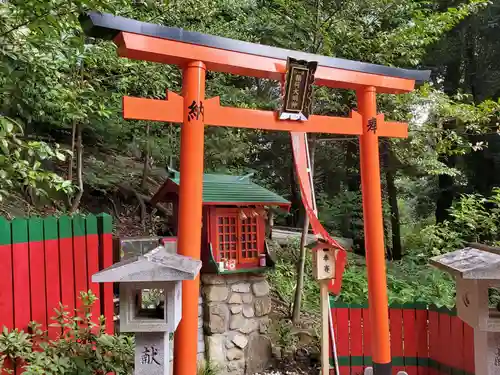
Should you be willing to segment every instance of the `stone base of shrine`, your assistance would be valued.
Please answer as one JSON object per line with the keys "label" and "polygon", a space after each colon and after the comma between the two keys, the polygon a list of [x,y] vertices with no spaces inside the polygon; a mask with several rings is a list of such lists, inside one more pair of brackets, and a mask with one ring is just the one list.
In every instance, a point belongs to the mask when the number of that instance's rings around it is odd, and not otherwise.
{"label": "stone base of shrine", "polygon": [[251,375],[261,371],[266,368],[271,358],[271,342],[267,335],[270,322],[269,315],[271,308],[270,288],[265,275],[242,274],[238,275],[214,275],[204,274],[201,279],[202,283],[201,287],[203,299],[203,322],[206,353],[206,360],[217,366],[220,371],[220,375]]}

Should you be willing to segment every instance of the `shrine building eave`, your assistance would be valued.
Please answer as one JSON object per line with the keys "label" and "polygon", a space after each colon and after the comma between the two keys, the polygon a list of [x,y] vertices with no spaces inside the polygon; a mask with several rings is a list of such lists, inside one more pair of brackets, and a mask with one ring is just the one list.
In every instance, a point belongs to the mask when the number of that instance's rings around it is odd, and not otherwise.
{"label": "shrine building eave", "polygon": [[[107,40],[114,40],[119,48],[119,54],[124,57],[180,65],[191,57],[200,56],[199,60],[205,62],[209,70],[274,79],[280,79],[285,70],[287,57],[292,57],[296,59],[318,62],[315,84],[329,87],[355,89],[365,86],[375,86],[379,92],[399,93],[412,91],[416,82],[423,82],[429,80],[431,71],[405,69],[319,55],[242,41],[143,22],[105,13],[90,12],[80,15],[80,22],[86,35]],[[182,45],[170,45],[172,43],[191,45],[191,48],[182,48]],[[251,56],[256,57],[247,65]],[[136,36],[141,36],[140,41]]]}

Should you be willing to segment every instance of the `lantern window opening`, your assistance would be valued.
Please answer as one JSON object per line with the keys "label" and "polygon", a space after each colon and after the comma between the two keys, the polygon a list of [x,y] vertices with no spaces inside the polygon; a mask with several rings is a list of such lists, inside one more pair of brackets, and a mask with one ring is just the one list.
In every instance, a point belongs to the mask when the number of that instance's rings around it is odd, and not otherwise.
{"label": "lantern window opening", "polygon": [[134,304],[132,320],[139,319],[151,319],[164,321],[166,320],[165,299],[165,290],[157,288],[138,288],[134,290]]}

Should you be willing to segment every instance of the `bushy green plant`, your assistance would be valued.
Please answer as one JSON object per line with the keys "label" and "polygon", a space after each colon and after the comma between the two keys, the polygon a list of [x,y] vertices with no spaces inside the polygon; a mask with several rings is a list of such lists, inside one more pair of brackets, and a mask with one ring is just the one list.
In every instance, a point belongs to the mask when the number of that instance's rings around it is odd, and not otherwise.
{"label": "bushy green plant", "polygon": [[272,341],[278,345],[279,347],[292,349],[297,347],[298,341],[297,335],[294,335],[294,326],[290,320],[281,320],[277,321],[273,321],[270,327],[270,334]]}
{"label": "bushy green plant", "polygon": [[142,294],[142,308],[150,309],[151,308],[156,308],[162,302],[163,296],[163,290],[159,289],[150,289],[148,290],[144,290]]}
{"label": "bushy green plant", "polygon": [[198,363],[197,371],[197,375],[216,375],[220,374],[221,371],[220,366],[215,363],[211,361],[202,361]]}
{"label": "bushy green plant", "polygon": [[467,242],[478,242],[491,245],[495,245],[500,243],[500,188],[494,188],[490,197],[486,198],[478,194],[464,194],[452,207],[450,211],[450,220],[440,224],[429,225],[423,229],[420,235],[422,242],[422,250],[426,255],[431,256],[442,254],[460,248]]}
{"label": "bushy green plant", "polygon": [[68,311],[61,304],[53,319],[54,323],[50,326],[60,328],[62,333],[54,340],[49,340],[46,333],[40,329],[40,325],[31,321],[29,333],[16,329],[10,331],[5,327],[0,335],[0,369],[8,373],[13,373],[4,364],[8,362],[15,364],[18,368],[22,368],[25,375],[43,374],[54,375],[60,374],[71,375],[101,375],[112,372],[118,375],[130,374],[133,368],[134,354],[134,345],[133,338],[126,336],[105,334],[104,318],[101,316],[97,324],[92,321],[91,308],[98,298],[90,291],[80,295],[82,307],[73,314]]}
{"label": "bushy green plant", "polygon": [[[387,278],[389,303],[413,303],[418,302],[450,307],[454,306],[455,288],[454,282],[449,275],[428,265],[428,256],[422,252],[412,251],[406,255],[402,261],[387,263]],[[348,253],[348,263],[344,272],[342,290],[338,298],[341,302],[358,304],[367,302],[368,294],[368,287],[366,273],[366,266],[364,257]],[[290,255],[298,252],[297,244],[291,243],[287,249],[282,250],[278,253],[275,272],[270,274],[270,281],[273,288],[288,304],[292,302],[295,285],[296,275],[295,258]],[[311,252],[309,251],[306,258],[306,274],[303,293],[303,310],[310,312],[319,312],[319,285],[312,275],[312,269]]]}
{"label": "bushy green plant", "polygon": [[19,123],[8,117],[0,115],[0,201],[14,191],[24,190],[29,187],[35,195],[47,195],[47,189],[60,190],[66,193],[71,193],[73,189],[71,181],[65,180],[55,173],[45,170],[42,166],[42,162],[54,160],[61,162],[65,160],[67,154],[57,146],[51,146],[44,142],[31,140],[23,140],[23,128]]}

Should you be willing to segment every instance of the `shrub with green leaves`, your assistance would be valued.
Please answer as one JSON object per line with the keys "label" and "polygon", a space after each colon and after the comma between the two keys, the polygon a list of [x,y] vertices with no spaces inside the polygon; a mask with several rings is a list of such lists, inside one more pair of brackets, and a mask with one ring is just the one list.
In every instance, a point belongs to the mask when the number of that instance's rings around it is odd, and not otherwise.
{"label": "shrub with green leaves", "polygon": [[71,181],[67,181],[57,174],[42,168],[42,162],[51,160],[64,161],[67,153],[60,149],[57,145],[51,146],[44,142],[32,140],[23,140],[23,128],[19,123],[8,117],[0,115],[0,201],[13,191],[17,191],[28,188],[31,188],[35,195],[46,195],[49,189],[70,193],[74,190]]}
{"label": "shrub with green leaves", "polygon": [[[399,304],[419,302],[441,306],[454,307],[455,285],[451,277],[447,274],[430,266],[427,262],[428,257],[422,251],[410,250],[401,261],[393,262],[387,262],[387,279],[389,303],[395,303]],[[343,275],[342,291],[338,298],[341,302],[358,304],[368,302],[368,287],[366,273],[365,258],[348,252],[348,263]],[[269,274],[269,278],[274,291],[288,303],[292,303],[296,281],[296,255],[298,251],[297,243],[291,243],[287,249],[278,251],[275,271]],[[311,312],[319,312],[319,289],[317,281],[312,277],[312,267],[311,252],[309,251],[306,258],[306,275],[303,293],[303,310]]]}
{"label": "shrub with green leaves", "polygon": [[93,305],[98,298],[90,291],[86,293],[81,293],[80,298],[82,305],[81,309],[75,310],[75,314],[70,313],[64,306],[60,305],[50,327],[57,327],[61,329],[61,333],[56,340],[49,340],[46,333],[40,329],[40,325],[35,322],[30,323],[29,333],[17,329],[11,330],[4,328],[0,336],[0,370],[12,373],[6,364],[10,362],[22,369],[25,375],[43,374],[54,375],[60,374],[71,375],[102,375],[112,372],[118,375],[132,374],[134,357],[134,342],[132,337],[123,335],[111,335],[105,334],[104,318],[100,316],[98,324],[93,322],[91,311]]}
{"label": "shrub with green leaves", "polygon": [[463,194],[458,201],[454,203],[450,211],[450,219],[440,224],[430,225],[423,229],[420,235],[422,242],[422,251],[428,256],[434,256],[458,249],[464,246],[466,242],[477,242],[495,246],[500,244],[500,188],[494,188],[490,197],[485,197],[479,194]]}

